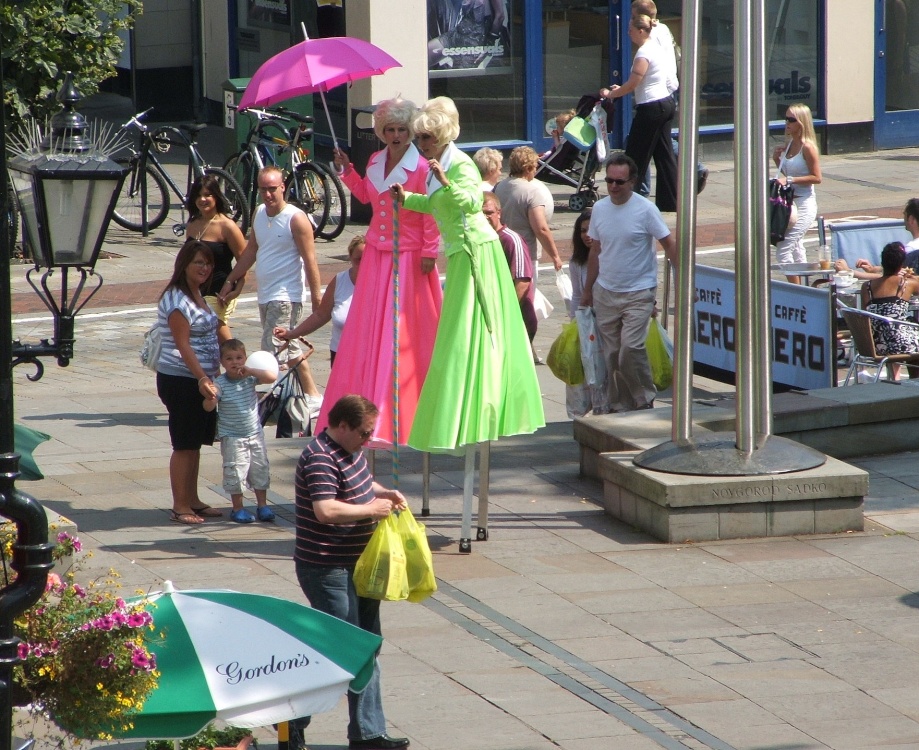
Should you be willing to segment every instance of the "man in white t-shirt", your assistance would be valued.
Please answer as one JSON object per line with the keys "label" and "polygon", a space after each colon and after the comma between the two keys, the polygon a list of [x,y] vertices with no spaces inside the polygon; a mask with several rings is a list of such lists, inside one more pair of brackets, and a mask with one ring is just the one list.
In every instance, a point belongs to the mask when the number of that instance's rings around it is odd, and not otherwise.
{"label": "man in white t-shirt", "polygon": [[[919,275],[919,198],[910,198],[904,208],[903,215],[905,228],[912,235],[912,239],[905,245],[906,255],[903,268],[909,269],[915,274]],[[855,278],[862,279],[869,279],[881,277],[883,270],[881,266],[872,264],[869,260],[858,258],[855,264]],[[843,259],[836,260],[835,267],[837,271],[848,270],[849,266]]]}
{"label": "man in white t-shirt", "polygon": [[676,265],[676,247],[674,238],[659,211],[652,202],[634,192],[638,165],[623,152],[615,152],[606,160],[605,169],[609,197],[594,204],[588,233],[592,241],[585,286],[580,304],[594,308],[601,347],[609,370],[609,403],[614,412],[652,409],[656,393],[645,346],[645,342],[655,303],[658,271],[656,246],[659,241],[668,258]]}
{"label": "man in white t-shirt", "polygon": [[[320,276],[316,259],[312,226],[306,213],[284,200],[284,176],[278,167],[269,166],[260,170],[257,179],[258,189],[263,202],[254,215],[247,246],[236,262],[219,295],[221,299],[233,299],[238,293],[235,289],[236,283],[255,263],[259,309],[263,330],[261,350],[273,351],[273,332],[276,327],[295,328],[301,321],[307,286],[310,290],[312,310],[316,311],[321,299]],[[303,352],[296,340],[291,340],[287,349],[289,367],[298,366],[298,374],[311,417],[318,415],[322,402],[307,360],[308,352]]]}

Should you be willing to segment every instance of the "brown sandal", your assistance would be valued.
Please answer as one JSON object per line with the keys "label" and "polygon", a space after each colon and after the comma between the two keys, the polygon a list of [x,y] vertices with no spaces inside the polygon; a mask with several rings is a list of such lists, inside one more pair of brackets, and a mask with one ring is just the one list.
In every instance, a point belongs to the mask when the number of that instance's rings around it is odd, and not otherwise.
{"label": "brown sandal", "polygon": [[191,510],[194,514],[200,517],[222,517],[222,512],[219,510],[206,505],[196,508],[192,506]]}
{"label": "brown sandal", "polygon": [[198,525],[204,523],[203,519],[194,513],[176,513],[175,511],[171,511],[171,516],[170,521],[186,525]]}

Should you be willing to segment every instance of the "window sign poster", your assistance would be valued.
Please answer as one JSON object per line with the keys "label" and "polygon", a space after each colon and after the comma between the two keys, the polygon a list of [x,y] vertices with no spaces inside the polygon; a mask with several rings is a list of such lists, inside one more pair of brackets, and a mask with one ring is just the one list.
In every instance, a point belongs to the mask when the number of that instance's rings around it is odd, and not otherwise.
{"label": "window sign poster", "polygon": [[247,0],[247,18],[249,26],[289,31],[290,27],[290,0]]}
{"label": "window sign poster", "polygon": [[[771,338],[772,378],[775,383],[799,389],[815,389],[832,387],[835,374],[835,347],[832,335],[832,323],[828,287],[816,288],[779,281],[771,281]],[[733,375],[736,371],[736,328],[735,273],[730,270],[699,265],[696,267],[695,300],[693,315],[694,362]]]}
{"label": "window sign poster", "polygon": [[429,74],[431,78],[459,76],[488,75],[511,72],[508,0],[428,0],[428,42]]}

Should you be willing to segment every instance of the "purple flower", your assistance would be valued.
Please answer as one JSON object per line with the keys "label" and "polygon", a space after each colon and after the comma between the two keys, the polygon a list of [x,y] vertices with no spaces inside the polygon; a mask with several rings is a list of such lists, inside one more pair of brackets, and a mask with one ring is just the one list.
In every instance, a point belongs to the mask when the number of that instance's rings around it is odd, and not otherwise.
{"label": "purple flower", "polygon": [[111,631],[115,627],[115,623],[111,615],[106,615],[96,620],[91,624],[93,628],[105,631]]}
{"label": "purple flower", "polygon": [[114,611],[110,616],[117,627],[127,624],[127,617],[123,613],[119,611]]}
{"label": "purple flower", "polygon": [[17,654],[20,659],[26,659],[29,655],[30,651],[30,647],[28,643],[24,642],[19,642],[17,649]]}
{"label": "purple flower", "polygon": [[133,650],[132,659],[132,666],[138,669],[142,669],[146,671],[150,671],[155,668],[155,660],[152,655],[146,653],[144,650],[138,648]]}
{"label": "purple flower", "polygon": [[128,618],[127,621],[128,626],[132,628],[139,628],[144,626],[153,620],[149,613],[144,611],[131,614]]}
{"label": "purple flower", "polygon": [[118,609],[123,609],[126,607],[126,603],[124,599],[119,597],[115,599],[115,604]]}
{"label": "purple flower", "polygon": [[84,598],[86,595],[86,590],[78,584],[73,584],[72,589],[75,595],[79,598]]}
{"label": "purple flower", "polygon": [[110,652],[107,656],[99,658],[95,661],[96,665],[104,669],[110,668],[115,662],[115,655]]}

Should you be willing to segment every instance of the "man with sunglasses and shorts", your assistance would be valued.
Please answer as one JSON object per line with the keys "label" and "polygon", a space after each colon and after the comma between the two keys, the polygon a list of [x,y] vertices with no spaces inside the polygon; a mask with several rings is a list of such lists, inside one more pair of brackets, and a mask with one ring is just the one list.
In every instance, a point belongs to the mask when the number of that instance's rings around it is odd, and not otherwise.
{"label": "man with sunglasses and shorts", "polygon": [[[381,601],[358,596],[353,581],[353,572],[358,559],[369,541],[377,522],[407,507],[406,498],[397,490],[387,490],[374,481],[362,448],[373,434],[379,414],[378,408],[366,398],[352,393],[339,399],[327,414],[328,426],[309,443],[300,457],[295,474],[296,536],[294,560],[298,582],[312,607],[377,635],[381,634],[379,610]],[[360,694],[348,692],[349,715],[348,736],[350,750],[398,750],[409,745],[409,739],[389,737],[381,699],[379,667],[376,663],[371,681]],[[309,723],[309,716],[292,721],[291,748],[305,748],[303,731]]]}
{"label": "man with sunglasses and shorts", "polygon": [[653,408],[656,393],[645,344],[655,305],[658,275],[657,246],[658,241],[669,260],[676,266],[676,247],[674,238],[654,203],[634,192],[638,165],[622,151],[612,153],[605,163],[606,180],[609,196],[594,205],[588,232],[591,242],[586,282],[581,305],[593,307],[602,350],[609,369],[609,402],[613,413]]}
{"label": "man with sunglasses and shorts", "polygon": [[[316,311],[321,300],[320,276],[316,260],[313,229],[308,216],[300,209],[285,201],[283,172],[276,166],[269,166],[260,170],[257,177],[258,192],[263,203],[256,210],[246,246],[217,296],[225,304],[239,295],[236,284],[254,264],[258,291],[258,300],[262,329],[261,349],[269,352],[275,350],[274,328],[295,328],[301,321],[307,286],[310,292],[312,311]],[[297,340],[291,340],[287,352],[287,367],[296,367],[311,419],[318,415],[322,402],[306,357]]]}

